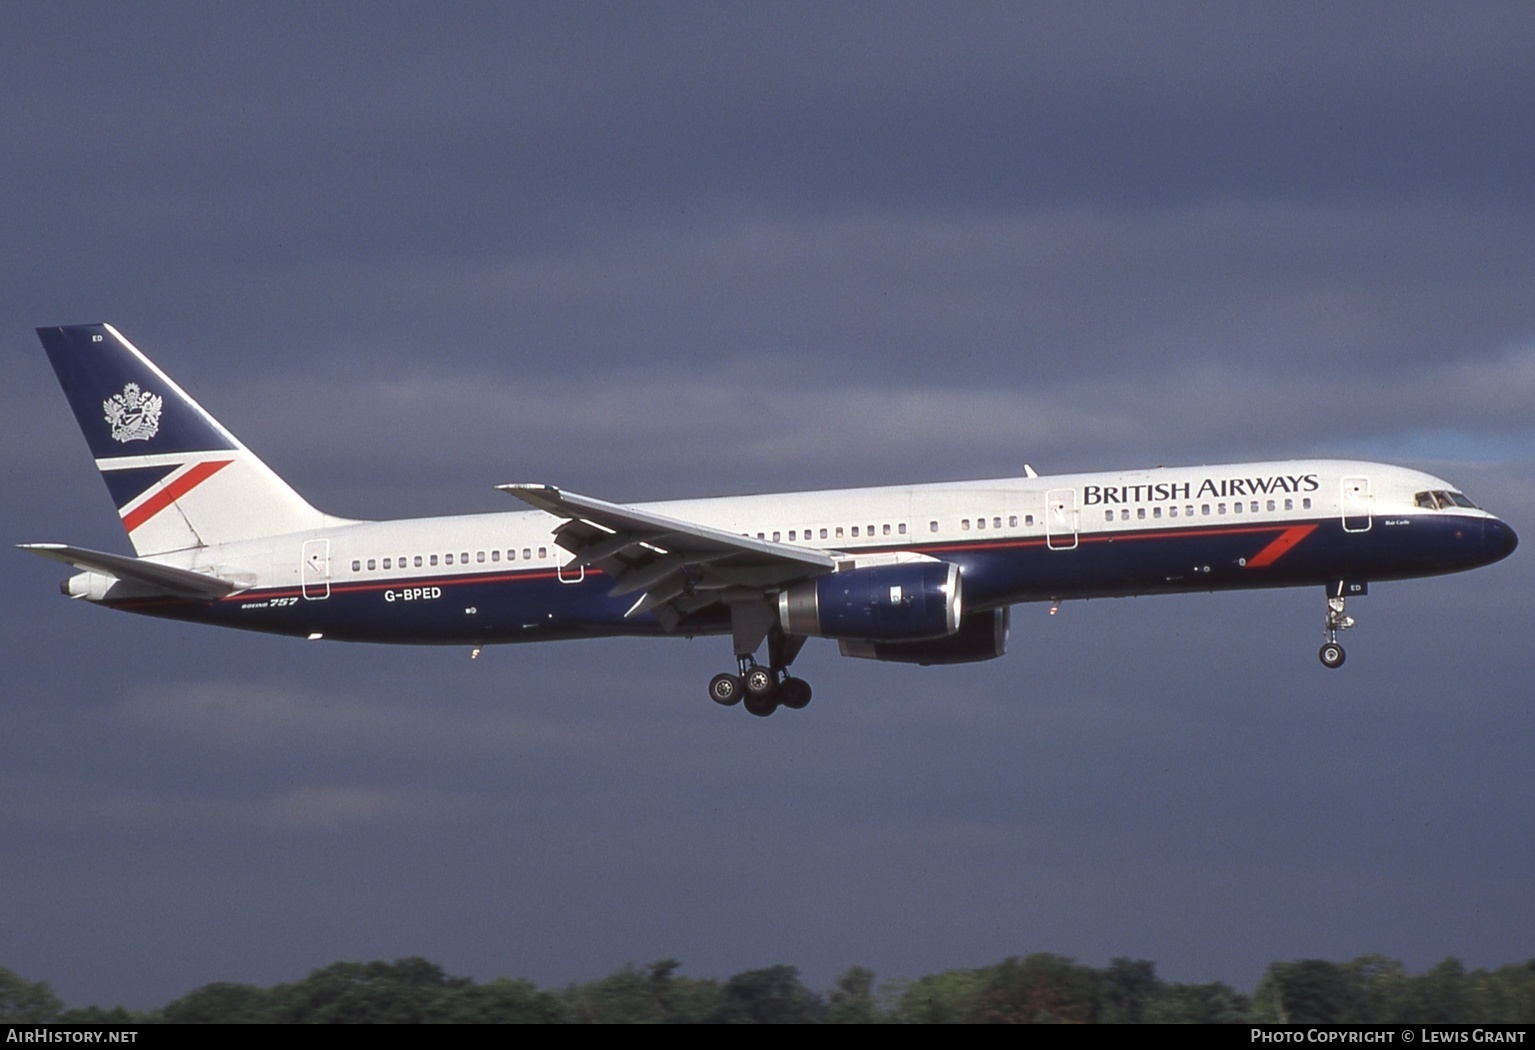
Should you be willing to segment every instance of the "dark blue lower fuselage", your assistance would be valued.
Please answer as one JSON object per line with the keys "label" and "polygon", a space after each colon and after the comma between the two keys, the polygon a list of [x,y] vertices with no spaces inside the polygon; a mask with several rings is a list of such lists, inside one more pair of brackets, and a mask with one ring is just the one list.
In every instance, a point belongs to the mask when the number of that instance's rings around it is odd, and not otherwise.
{"label": "dark blue lower fuselage", "polygon": [[[1393,580],[1449,573],[1498,561],[1518,543],[1512,528],[1492,517],[1436,513],[1376,519],[1366,529],[1350,532],[1339,518],[1220,524],[1081,534],[1069,545],[1040,536],[987,538],[966,542],[858,549],[859,556],[899,548],[959,564],[966,608],[973,611],[1024,602]],[[139,597],[108,604],[144,614],[266,632],[352,641],[428,644],[482,644],[666,633],[650,614],[625,618],[636,596],[611,597],[612,580],[596,571],[566,583],[554,569],[401,576],[387,581],[331,579],[325,587],[252,589],[212,602]],[[729,632],[729,613],[717,604],[685,618],[672,633],[691,635]]]}

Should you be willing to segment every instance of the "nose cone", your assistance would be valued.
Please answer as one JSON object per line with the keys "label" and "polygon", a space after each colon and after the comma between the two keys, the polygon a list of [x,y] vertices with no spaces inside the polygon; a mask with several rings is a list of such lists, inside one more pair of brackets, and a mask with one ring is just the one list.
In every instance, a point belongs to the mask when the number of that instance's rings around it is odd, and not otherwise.
{"label": "nose cone", "polygon": [[1490,561],[1501,560],[1513,552],[1518,544],[1518,537],[1512,528],[1506,523],[1498,519],[1486,521],[1484,527],[1484,547]]}

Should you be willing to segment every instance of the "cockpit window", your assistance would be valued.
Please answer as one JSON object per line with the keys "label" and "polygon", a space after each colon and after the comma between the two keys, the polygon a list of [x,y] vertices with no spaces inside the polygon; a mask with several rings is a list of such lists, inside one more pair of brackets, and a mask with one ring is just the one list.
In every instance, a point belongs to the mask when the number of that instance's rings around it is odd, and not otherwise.
{"label": "cockpit window", "polygon": [[1415,501],[1417,506],[1430,509],[1445,509],[1453,507],[1461,507],[1475,509],[1476,505],[1461,492],[1437,490],[1420,492],[1416,494]]}

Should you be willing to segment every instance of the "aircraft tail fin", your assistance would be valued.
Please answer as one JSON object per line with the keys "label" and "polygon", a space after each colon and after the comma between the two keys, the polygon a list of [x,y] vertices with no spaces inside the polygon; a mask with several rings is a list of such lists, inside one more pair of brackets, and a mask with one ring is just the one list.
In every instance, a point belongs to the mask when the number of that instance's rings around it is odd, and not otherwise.
{"label": "aircraft tail fin", "polygon": [[334,521],[317,511],[109,324],[44,327],[37,331],[137,554],[143,556],[317,528]]}

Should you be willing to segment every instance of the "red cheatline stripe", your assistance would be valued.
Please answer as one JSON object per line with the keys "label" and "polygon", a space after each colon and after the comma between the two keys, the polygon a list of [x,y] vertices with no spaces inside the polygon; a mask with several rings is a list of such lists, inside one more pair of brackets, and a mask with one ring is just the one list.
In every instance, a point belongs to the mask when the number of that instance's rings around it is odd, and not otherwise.
{"label": "red cheatline stripe", "polygon": [[1269,566],[1316,529],[1316,524],[1289,527],[1266,546],[1255,556],[1246,562],[1248,568]]}
{"label": "red cheatline stripe", "polygon": [[196,487],[213,474],[234,461],[232,460],[200,462],[166,485],[158,492],[123,517],[123,524],[130,533]]}

